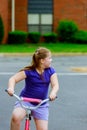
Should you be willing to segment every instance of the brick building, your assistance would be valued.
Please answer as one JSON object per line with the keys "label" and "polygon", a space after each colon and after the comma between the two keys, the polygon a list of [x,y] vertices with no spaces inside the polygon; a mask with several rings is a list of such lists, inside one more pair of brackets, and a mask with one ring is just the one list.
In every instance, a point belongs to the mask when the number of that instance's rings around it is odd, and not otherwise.
{"label": "brick building", "polygon": [[8,33],[9,31],[20,30],[29,32],[34,31],[38,31],[42,33],[42,34],[48,32],[55,31],[57,26],[58,26],[58,22],[63,19],[65,19],[74,20],[78,25],[80,29],[87,29],[87,0],[43,0],[45,1],[39,0],[0,0],[0,14],[3,20],[4,25],[5,33],[3,41],[4,44],[6,42],[8,37]]}

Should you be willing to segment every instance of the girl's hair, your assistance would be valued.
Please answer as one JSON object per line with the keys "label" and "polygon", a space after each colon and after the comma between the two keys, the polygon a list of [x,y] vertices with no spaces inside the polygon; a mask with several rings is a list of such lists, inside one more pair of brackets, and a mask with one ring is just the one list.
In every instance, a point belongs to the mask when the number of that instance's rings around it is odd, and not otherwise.
{"label": "girl's hair", "polygon": [[32,57],[32,61],[30,66],[27,66],[25,67],[20,71],[25,70],[32,70],[38,67],[40,67],[40,60],[46,58],[47,57],[50,52],[51,54],[50,50],[49,50],[46,48],[41,47],[39,48],[38,48],[35,52]]}

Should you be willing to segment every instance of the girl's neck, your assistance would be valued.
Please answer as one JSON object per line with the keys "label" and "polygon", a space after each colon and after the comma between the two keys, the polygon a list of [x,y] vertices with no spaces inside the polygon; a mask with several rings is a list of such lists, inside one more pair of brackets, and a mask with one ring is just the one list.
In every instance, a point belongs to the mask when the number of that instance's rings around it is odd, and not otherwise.
{"label": "girl's neck", "polygon": [[36,68],[36,71],[40,74],[42,74],[44,71],[44,69],[40,68]]}

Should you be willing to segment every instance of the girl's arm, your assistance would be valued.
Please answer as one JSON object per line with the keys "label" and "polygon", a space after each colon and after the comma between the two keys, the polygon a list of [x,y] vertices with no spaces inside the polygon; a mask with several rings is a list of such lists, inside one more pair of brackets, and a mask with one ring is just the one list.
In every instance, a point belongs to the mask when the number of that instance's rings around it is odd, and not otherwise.
{"label": "girl's arm", "polygon": [[26,78],[25,72],[23,71],[21,71],[17,73],[10,78],[8,82],[8,93],[9,95],[13,95],[14,91],[14,88],[16,84],[17,83]]}
{"label": "girl's arm", "polygon": [[56,73],[52,75],[51,78],[51,85],[52,89],[49,96],[51,100],[53,100],[57,97],[57,93],[59,90],[59,85],[57,75]]}

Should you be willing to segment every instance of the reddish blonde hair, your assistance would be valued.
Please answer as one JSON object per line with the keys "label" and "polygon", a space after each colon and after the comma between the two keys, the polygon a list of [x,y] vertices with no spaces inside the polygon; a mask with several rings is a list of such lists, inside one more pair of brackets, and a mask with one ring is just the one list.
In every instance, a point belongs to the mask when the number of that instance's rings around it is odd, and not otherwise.
{"label": "reddish blonde hair", "polygon": [[32,61],[30,66],[27,66],[23,69],[21,70],[32,70],[40,66],[40,60],[46,58],[47,57],[49,53],[51,53],[49,49],[43,47],[39,47],[41,48],[38,48],[35,52],[32,57]]}

